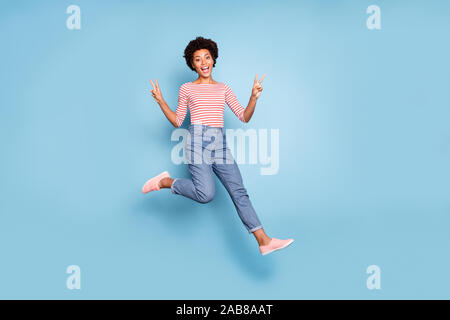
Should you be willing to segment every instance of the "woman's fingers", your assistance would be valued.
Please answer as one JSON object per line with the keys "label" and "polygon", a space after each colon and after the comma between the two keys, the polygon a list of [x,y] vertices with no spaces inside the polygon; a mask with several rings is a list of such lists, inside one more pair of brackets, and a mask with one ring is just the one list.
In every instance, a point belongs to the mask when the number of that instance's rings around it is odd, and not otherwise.
{"label": "woman's fingers", "polygon": [[262,80],[266,77],[266,74],[263,75],[259,81],[258,80],[258,74],[256,74],[253,86],[253,95],[257,98],[259,97],[263,89],[261,84]]}
{"label": "woman's fingers", "polygon": [[[152,83],[153,89],[154,90],[150,90],[153,98],[156,100],[157,100],[157,87],[158,89],[157,85],[154,84],[152,80],[150,80],[151,85]],[[156,82],[156,79],[155,80]]]}
{"label": "woman's fingers", "polygon": [[150,81],[153,87],[153,90],[151,90],[152,95],[154,99],[158,101],[160,99],[161,95],[160,88],[159,90],[159,85],[156,78],[155,79],[155,84],[150,78]]}
{"label": "woman's fingers", "polygon": [[266,77],[266,74],[263,75],[259,81],[258,80],[258,75],[257,73],[254,80],[254,84],[258,84],[257,83],[261,84],[262,80]]}
{"label": "woman's fingers", "polygon": [[156,78],[155,79],[154,78],[155,82],[154,84],[152,80],[150,80],[150,81],[152,85],[155,92],[156,94],[156,92],[160,92],[159,85]]}
{"label": "woman's fingers", "polygon": [[153,87],[153,89],[156,89],[155,85],[151,79],[150,81]]}
{"label": "woman's fingers", "polygon": [[261,83],[266,76],[266,74],[264,74],[258,82],[259,82],[260,85]]}

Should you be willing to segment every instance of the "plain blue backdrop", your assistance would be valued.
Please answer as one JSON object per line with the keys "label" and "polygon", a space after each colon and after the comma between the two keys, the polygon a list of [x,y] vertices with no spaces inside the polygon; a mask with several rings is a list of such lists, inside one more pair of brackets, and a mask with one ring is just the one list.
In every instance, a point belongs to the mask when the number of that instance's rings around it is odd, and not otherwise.
{"label": "plain blue backdrop", "polygon": [[[252,1],[4,1],[0,6],[0,148],[0,298],[59,299],[380,299],[450,298],[450,196],[450,47],[448,39],[450,28],[449,1]],[[260,165],[240,164],[245,186],[267,233],[272,237],[296,239],[290,248],[262,257],[253,236],[246,232],[225,189],[216,178],[216,198],[208,204],[200,204],[166,190],[143,195],[140,188],[147,179],[167,169],[174,177],[190,177],[187,165],[173,165],[169,154],[176,143],[169,139],[174,129],[151,97],[149,79],[157,78],[166,102],[175,111],[180,84],[197,79],[182,57],[185,46],[198,35],[214,39],[220,50],[213,78],[229,85],[242,105],[247,106],[255,73],[267,75],[253,118],[247,124],[240,122],[227,106],[225,110],[225,128],[279,129],[279,170],[277,175],[260,175]],[[68,30],[66,8],[73,3],[81,7],[81,30]],[[374,4],[381,8],[381,31],[366,28],[367,6]],[[369,290],[366,285],[368,265],[378,265],[381,270],[381,290]],[[81,267],[81,290],[68,290],[66,284],[68,265]]]}

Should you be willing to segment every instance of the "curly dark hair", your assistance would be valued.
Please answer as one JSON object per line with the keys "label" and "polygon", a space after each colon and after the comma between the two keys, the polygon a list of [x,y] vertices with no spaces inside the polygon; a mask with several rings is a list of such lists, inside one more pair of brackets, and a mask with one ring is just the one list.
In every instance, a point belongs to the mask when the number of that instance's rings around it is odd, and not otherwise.
{"label": "curly dark hair", "polygon": [[217,58],[218,58],[218,48],[216,42],[210,39],[206,39],[200,36],[195,39],[190,41],[184,51],[184,56],[182,56],[186,59],[186,63],[191,70],[195,71],[195,69],[192,65],[194,52],[201,49],[206,49],[209,51],[213,58],[214,64],[213,62],[213,67],[215,66]]}

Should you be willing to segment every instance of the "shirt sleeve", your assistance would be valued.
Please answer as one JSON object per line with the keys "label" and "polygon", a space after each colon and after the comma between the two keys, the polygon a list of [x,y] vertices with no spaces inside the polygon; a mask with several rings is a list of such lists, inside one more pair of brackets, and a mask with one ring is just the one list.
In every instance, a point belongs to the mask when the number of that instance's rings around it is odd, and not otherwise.
{"label": "shirt sleeve", "polygon": [[176,111],[176,121],[177,127],[181,126],[185,118],[187,112],[188,98],[188,93],[187,89],[185,85],[182,85],[179,90],[178,103],[178,105]]}
{"label": "shirt sleeve", "polygon": [[234,94],[228,85],[225,84],[225,100],[227,104],[229,107],[238,118],[243,122],[245,122],[244,113],[245,110],[238,101]]}

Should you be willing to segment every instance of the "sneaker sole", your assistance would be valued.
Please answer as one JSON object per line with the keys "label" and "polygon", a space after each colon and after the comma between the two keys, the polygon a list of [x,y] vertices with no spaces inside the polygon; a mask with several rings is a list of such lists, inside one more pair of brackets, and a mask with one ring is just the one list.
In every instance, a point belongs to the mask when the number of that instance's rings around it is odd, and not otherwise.
{"label": "sneaker sole", "polygon": [[279,248],[273,249],[262,254],[262,255],[266,255],[278,250],[285,248],[294,242],[294,239],[291,239],[293,240],[287,243],[283,246]]}

